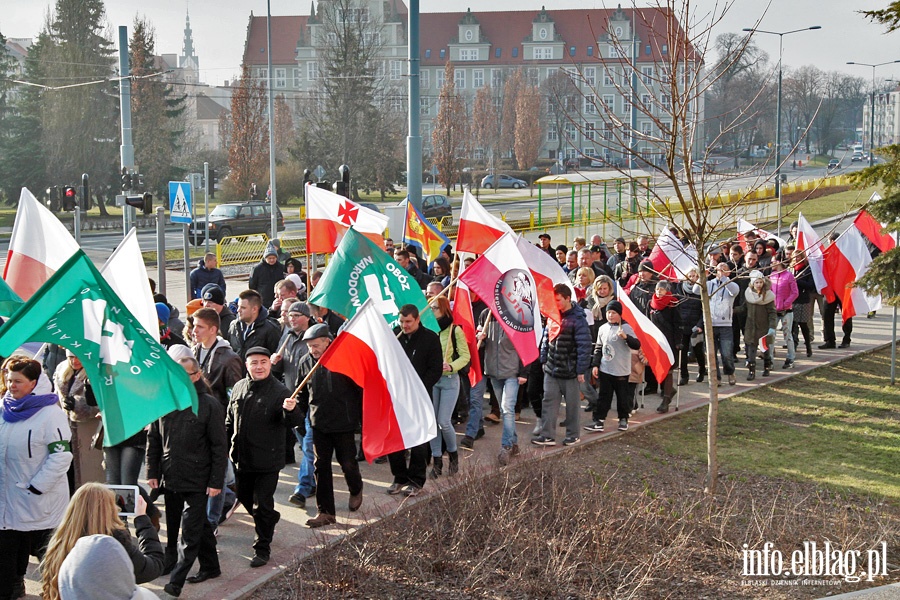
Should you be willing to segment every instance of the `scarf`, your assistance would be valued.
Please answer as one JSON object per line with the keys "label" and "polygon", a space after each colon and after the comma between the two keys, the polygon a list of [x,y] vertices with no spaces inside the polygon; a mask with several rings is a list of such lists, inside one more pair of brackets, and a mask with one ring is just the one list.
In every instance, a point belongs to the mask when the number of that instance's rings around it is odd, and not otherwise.
{"label": "scarf", "polygon": [[448,327],[453,323],[453,318],[449,315],[444,315],[437,319],[440,330],[442,331]]}
{"label": "scarf", "polygon": [[600,297],[592,294],[595,303],[592,308],[592,313],[595,320],[603,320],[603,310],[615,297],[611,294],[605,297]]}
{"label": "scarf", "polygon": [[57,403],[59,399],[56,394],[44,394],[40,395],[30,394],[18,400],[14,398],[8,391],[2,398],[2,417],[5,422],[12,423],[27,420],[44,407],[52,405]]}
{"label": "scarf", "polygon": [[672,294],[668,293],[660,297],[655,294],[651,297],[650,306],[651,309],[657,311],[661,311],[677,303],[677,298]]}

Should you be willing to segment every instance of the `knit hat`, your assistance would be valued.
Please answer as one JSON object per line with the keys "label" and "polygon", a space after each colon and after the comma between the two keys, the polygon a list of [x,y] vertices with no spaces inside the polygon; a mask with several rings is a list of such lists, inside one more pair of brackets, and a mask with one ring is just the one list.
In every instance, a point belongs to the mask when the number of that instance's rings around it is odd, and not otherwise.
{"label": "knit hat", "polygon": [[267,244],[263,255],[263,259],[267,258],[269,255],[273,255],[277,257],[278,253],[276,247],[271,240]]}
{"label": "knit hat", "polygon": [[611,311],[615,312],[621,316],[623,308],[621,303],[617,300],[613,300],[608,303],[606,308],[607,312]]}
{"label": "knit hat", "polygon": [[296,301],[292,303],[288,311],[290,313],[298,313],[306,316],[311,318],[311,312],[308,306],[305,302],[300,301]]}
{"label": "knit hat", "polygon": [[751,282],[757,279],[763,278],[765,277],[763,273],[764,272],[762,272],[758,270],[754,270],[750,272],[749,277]]}
{"label": "knit hat", "polygon": [[639,271],[643,271],[654,272],[653,263],[649,260],[645,260],[640,263]]}
{"label": "knit hat", "polygon": [[286,276],[285,279],[290,281],[294,284],[297,291],[298,297],[305,293],[307,289],[300,276],[296,273],[291,273]]}
{"label": "knit hat", "polygon": [[202,293],[202,299],[219,305],[224,305],[226,300],[224,292],[217,286],[214,285]]}
{"label": "knit hat", "polygon": [[122,544],[113,537],[98,534],[79,538],[60,566],[58,581],[61,600],[78,600],[84,598],[91,598],[97,600],[110,600],[136,597],[137,591],[132,563]]}
{"label": "knit hat", "polygon": [[196,298],[187,303],[186,308],[186,312],[187,316],[192,316],[198,309],[203,308],[202,299]]}
{"label": "knit hat", "polygon": [[163,323],[168,323],[170,315],[170,310],[166,304],[159,302],[158,301],[155,305],[159,321]]}

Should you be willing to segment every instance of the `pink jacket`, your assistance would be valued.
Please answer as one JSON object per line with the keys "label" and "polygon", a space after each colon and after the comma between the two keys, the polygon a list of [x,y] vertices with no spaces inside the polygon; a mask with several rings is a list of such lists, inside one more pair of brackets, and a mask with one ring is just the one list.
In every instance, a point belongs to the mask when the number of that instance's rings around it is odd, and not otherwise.
{"label": "pink jacket", "polygon": [[789,270],[785,270],[778,272],[772,271],[769,277],[771,284],[771,289],[775,295],[775,305],[776,311],[781,312],[792,308],[793,302],[799,297],[799,292],[795,277]]}

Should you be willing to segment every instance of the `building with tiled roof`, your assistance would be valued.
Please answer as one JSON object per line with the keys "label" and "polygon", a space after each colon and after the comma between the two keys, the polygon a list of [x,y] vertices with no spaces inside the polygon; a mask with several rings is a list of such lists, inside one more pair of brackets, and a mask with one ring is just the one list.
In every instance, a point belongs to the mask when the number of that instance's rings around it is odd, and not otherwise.
{"label": "building with tiled roof", "polygon": [[[665,91],[668,67],[673,61],[670,52],[679,52],[688,62],[700,59],[684,40],[684,33],[674,14],[660,8],[612,9],[584,9],[465,12],[421,14],[420,110],[424,151],[430,151],[432,119],[436,116],[446,61],[454,63],[456,89],[465,98],[470,111],[473,97],[480,87],[489,86],[500,95],[505,81],[518,69],[524,69],[529,81],[538,86],[551,74],[563,69],[571,74],[583,97],[571,124],[566,127],[562,156],[600,156],[613,160],[622,155],[609,147],[616,136],[605,130],[597,109],[601,102],[612,109],[618,121],[628,124],[631,118],[629,95],[634,94],[634,101],[655,107],[653,113],[664,125],[670,100]],[[325,35],[321,16],[330,0],[320,0],[310,6],[310,16],[272,17],[274,91],[299,104],[316,93],[322,81],[321,41]],[[401,0],[362,0],[357,17],[376,23],[382,48],[375,69],[376,76],[395,86],[389,100],[391,109],[406,111],[407,45],[407,9]],[[267,78],[266,18],[250,16],[243,60],[251,66],[254,77]],[[633,123],[644,139],[651,139],[660,133],[653,120],[637,111]],[[545,142],[540,157],[558,159],[559,137],[553,127],[545,127]],[[637,85],[631,92],[632,72],[618,57],[620,51],[630,55],[634,47]],[[703,107],[702,96],[691,110],[702,123]],[[654,150],[637,142],[639,151],[650,157]],[[596,137],[605,136],[606,144]]]}

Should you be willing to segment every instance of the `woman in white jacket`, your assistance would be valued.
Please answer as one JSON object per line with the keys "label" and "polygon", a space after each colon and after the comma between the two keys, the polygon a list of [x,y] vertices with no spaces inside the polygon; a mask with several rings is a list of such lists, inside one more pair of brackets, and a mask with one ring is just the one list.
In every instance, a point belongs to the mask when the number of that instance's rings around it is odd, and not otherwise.
{"label": "woman in white jacket", "polygon": [[67,474],[72,458],[70,429],[66,414],[59,405],[57,394],[33,394],[43,370],[39,362],[14,355],[3,364],[7,388],[0,409],[0,600],[20,597],[25,592],[24,581],[30,554],[41,559],[53,530],[61,522],[69,497]]}

